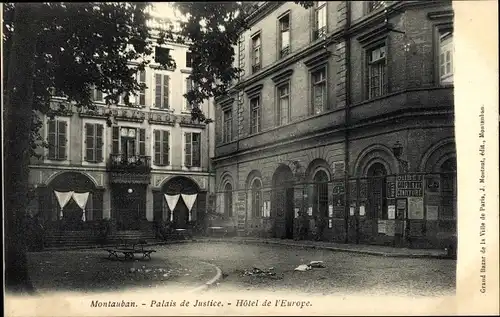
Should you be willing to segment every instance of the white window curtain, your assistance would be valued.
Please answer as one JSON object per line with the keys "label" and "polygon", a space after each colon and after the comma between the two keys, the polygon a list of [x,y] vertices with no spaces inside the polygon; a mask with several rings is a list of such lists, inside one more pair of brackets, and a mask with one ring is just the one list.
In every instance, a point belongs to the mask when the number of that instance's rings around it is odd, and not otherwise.
{"label": "white window curtain", "polygon": [[86,193],[73,193],[73,198],[80,208],[82,208],[82,221],[84,222],[86,221],[85,210],[86,205],[88,200],[89,194],[89,192],[84,192]]}
{"label": "white window curtain", "polygon": [[189,194],[182,194],[182,197],[188,209],[189,219],[190,222],[192,220],[191,211],[192,208],[196,200],[197,196],[197,194],[187,195]]}
{"label": "white window curtain", "polygon": [[74,192],[72,191],[66,192],[62,192],[54,191],[60,207],[60,211],[59,218],[62,218],[63,216],[63,209],[69,201],[73,195]]}
{"label": "white window curtain", "polygon": [[169,207],[171,211],[170,216],[170,221],[173,222],[173,212],[176,205],[178,201],[180,196],[179,194],[175,195],[172,195],[164,194],[166,200]]}

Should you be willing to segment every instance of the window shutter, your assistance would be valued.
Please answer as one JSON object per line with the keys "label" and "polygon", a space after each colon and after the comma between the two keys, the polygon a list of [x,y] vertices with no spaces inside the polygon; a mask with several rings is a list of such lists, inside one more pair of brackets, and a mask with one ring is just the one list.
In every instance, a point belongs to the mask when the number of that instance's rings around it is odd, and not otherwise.
{"label": "window shutter", "polygon": [[48,158],[51,159],[55,159],[56,157],[56,123],[54,120],[50,120],[47,122],[48,128],[48,139],[47,141],[49,145]]}
{"label": "window shutter", "polygon": [[[190,92],[193,88],[192,82],[193,83],[191,78],[186,78],[186,93]],[[186,110],[190,110],[191,107],[190,106],[189,102],[186,97],[185,103],[186,105]]]}
{"label": "window shutter", "polygon": [[160,131],[158,130],[154,130],[154,164],[156,165],[160,165],[161,163],[161,153],[160,155],[161,146]]}
{"label": "window shutter", "polygon": [[185,138],[185,166],[191,166],[192,155],[191,152],[191,133],[187,133],[187,132],[184,134]]}
{"label": "window shutter", "polygon": [[170,165],[169,160],[169,132],[167,131],[162,131],[163,136],[162,141],[162,154],[163,162],[161,162],[165,165]]}
{"label": "window shutter", "polygon": [[113,127],[112,130],[112,154],[120,154],[119,151],[119,127]]}
{"label": "window shutter", "polygon": [[165,109],[169,109],[169,82],[170,78],[168,75],[164,75],[163,78],[163,102],[162,100]]}
{"label": "window shutter", "polygon": [[57,142],[58,148],[58,158],[61,159],[66,159],[66,153],[67,133],[67,122],[63,121],[58,121],[58,138]]}
{"label": "window shutter", "polygon": [[[144,106],[145,106],[145,89],[141,89],[141,90],[139,93],[139,105]],[[139,81],[141,84],[145,84],[146,78],[146,76],[145,71],[140,71],[139,76]]]}
{"label": "window shutter", "polygon": [[162,82],[162,78],[161,74],[155,74],[155,105],[153,105],[157,108],[163,108],[161,103],[162,101],[162,85],[161,80]]}
{"label": "window shutter", "polygon": [[95,148],[96,148],[95,155],[95,160],[98,162],[103,162],[103,125],[101,124],[96,124],[95,127],[96,127]]}
{"label": "window shutter", "polygon": [[139,128],[139,154],[140,156],[144,156],[146,155],[145,151],[146,152],[145,148],[146,148],[146,135],[145,129],[141,128],[140,130]]}
{"label": "window shutter", "polygon": [[93,124],[86,123],[85,126],[85,134],[86,132],[85,141],[85,145],[86,149],[85,156],[85,161],[91,162],[95,161],[95,153],[94,149],[95,143],[94,129],[95,125]]}

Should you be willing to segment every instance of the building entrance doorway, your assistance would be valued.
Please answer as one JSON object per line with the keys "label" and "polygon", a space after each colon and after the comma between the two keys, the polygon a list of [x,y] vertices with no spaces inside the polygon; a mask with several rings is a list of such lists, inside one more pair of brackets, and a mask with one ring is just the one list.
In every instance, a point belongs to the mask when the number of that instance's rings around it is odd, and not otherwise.
{"label": "building entrance doorway", "polygon": [[274,237],[285,239],[293,239],[294,229],[294,197],[293,174],[289,167],[285,165],[281,165],[274,174],[272,184],[273,184],[272,199],[271,207],[276,220],[274,228]]}

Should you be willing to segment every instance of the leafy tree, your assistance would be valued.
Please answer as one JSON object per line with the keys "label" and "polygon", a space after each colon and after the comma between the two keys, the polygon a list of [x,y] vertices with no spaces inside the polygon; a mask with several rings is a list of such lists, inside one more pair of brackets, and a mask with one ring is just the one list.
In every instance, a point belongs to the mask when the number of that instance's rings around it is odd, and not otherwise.
{"label": "leafy tree", "polygon": [[[154,36],[146,23],[150,17],[147,10],[150,4],[146,3],[102,2],[84,3],[3,3],[4,115],[5,194],[6,288],[10,291],[26,291],[31,289],[27,269],[25,240],[23,236],[23,218],[26,208],[30,157],[36,154],[34,149],[44,143],[38,132],[41,125],[39,114],[55,115],[50,105],[53,94],[67,98],[63,108],[68,106],[93,108],[92,95],[94,87],[107,94],[106,104],[111,105],[117,102],[120,96],[125,96],[124,102],[130,106],[129,97],[145,87],[137,82],[135,75],[147,66],[155,44],[170,41],[187,44],[194,55],[192,77],[196,88],[184,95],[193,106],[192,119],[202,122],[211,123],[198,106],[205,100],[223,94],[238,76],[240,70],[233,65],[234,51],[240,32],[247,28],[246,22],[249,13],[256,8],[257,2],[177,2],[173,5],[185,18],[178,30],[171,28]],[[175,61],[168,58],[163,61],[162,66],[168,68],[175,66]],[[313,2],[296,2],[307,8]],[[130,61],[135,61],[134,66],[130,66]]]}

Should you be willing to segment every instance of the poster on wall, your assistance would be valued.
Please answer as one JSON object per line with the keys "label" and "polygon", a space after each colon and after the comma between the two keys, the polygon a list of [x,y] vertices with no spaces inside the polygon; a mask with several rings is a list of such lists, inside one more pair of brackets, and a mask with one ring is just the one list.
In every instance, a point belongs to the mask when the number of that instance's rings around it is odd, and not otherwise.
{"label": "poster on wall", "polygon": [[394,205],[389,205],[388,208],[388,219],[395,219],[396,206]]}
{"label": "poster on wall", "polygon": [[426,206],[427,214],[427,220],[438,220],[438,206],[432,205],[428,205]]}
{"label": "poster on wall", "polygon": [[354,207],[350,207],[349,210],[349,212],[350,216],[354,216],[355,212],[355,208]]}
{"label": "poster on wall", "polygon": [[333,205],[329,205],[328,211],[329,210],[328,214],[331,219],[333,216]]}
{"label": "poster on wall", "polygon": [[359,215],[361,216],[365,216],[365,207],[364,205],[360,205],[359,208]]}
{"label": "poster on wall", "polygon": [[386,223],[386,235],[389,236],[395,236],[395,221],[391,220],[387,220]]}
{"label": "poster on wall", "polygon": [[385,234],[386,232],[386,221],[384,220],[378,220],[378,233],[382,233]]}
{"label": "poster on wall", "polygon": [[312,207],[308,207],[308,215],[311,216],[312,216],[313,212]]}
{"label": "poster on wall", "polygon": [[295,218],[298,218],[299,216],[299,208],[295,208],[294,210],[295,214]]}
{"label": "poster on wall", "polygon": [[328,224],[328,228],[332,228],[332,219],[329,219]]}
{"label": "poster on wall", "polygon": [[409,219],[416,219],[416,220],[425,218],[424,217],[423,198],[424,197],[408,197],[408,211]]}

